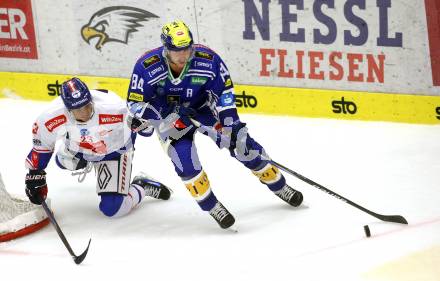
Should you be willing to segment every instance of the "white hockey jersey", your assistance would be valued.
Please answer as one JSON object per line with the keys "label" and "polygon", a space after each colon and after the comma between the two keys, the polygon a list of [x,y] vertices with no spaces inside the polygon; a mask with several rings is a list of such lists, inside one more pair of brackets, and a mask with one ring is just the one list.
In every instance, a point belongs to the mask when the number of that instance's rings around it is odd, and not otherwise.
{"label": "white hockey jersey", "polygon": [[111,91],[90,90],[94,107],[94,112],[90,120],[84,123],[76,121],[72,114],[68,111],[60,96],[51,102],[49,108],[37,118],[32,128],[33,138],[33,147],[26,160],[26,167],[30,169],[45,169],[54,151],[56,142],[61,139],[64,143],[64,145],[72,154],[82,153],[85,160],[94,162],[102,160],[108,156],[120,152],[125,152],[125,149],[131,147],[133,142],[132,133],[127,124],[128,112],[125,101]]}

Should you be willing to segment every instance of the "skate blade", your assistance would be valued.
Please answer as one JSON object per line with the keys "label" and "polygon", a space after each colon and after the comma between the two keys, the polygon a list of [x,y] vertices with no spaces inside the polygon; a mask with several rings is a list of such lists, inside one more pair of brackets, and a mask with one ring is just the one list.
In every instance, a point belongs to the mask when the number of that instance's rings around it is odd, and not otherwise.
{"label": "skate blade", "polygon": [[226,229],[225,230],[232,233],[238,233],[238,228],[236,226],[232,226]]}

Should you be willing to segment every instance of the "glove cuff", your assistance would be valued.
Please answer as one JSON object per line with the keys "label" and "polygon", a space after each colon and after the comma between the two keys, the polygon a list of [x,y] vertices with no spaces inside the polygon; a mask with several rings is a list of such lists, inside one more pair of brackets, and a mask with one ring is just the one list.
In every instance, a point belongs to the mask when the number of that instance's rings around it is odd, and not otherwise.
{"label": "glove cuff", "polygon": [[46,174],[45,170],[31,170],[30,168],[29,173],[31,175],[46,175]]}

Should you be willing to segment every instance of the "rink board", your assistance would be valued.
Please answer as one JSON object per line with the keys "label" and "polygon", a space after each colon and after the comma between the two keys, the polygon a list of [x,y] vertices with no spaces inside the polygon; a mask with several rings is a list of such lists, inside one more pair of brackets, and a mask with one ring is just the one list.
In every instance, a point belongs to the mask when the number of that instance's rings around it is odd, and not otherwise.
{"label": "rink board", "polygon": [[[309,89],[244,85],[236,85],[236,104],[240,112],[263,114],[343,119],[348,120],[383,121],[422,124],[440,124],[440,96],[425,96],[383,93],[373,93],[335,90]],[[61,83],[72,77],[68,75],[0,72],[0,97],[3,97],[49,101],[60,94]],[[124,78],[116,78],[85,76],[77,76],[86,82],[90,88],[99,89],[99,88],[111,90],[125,98],[129,80]]]}

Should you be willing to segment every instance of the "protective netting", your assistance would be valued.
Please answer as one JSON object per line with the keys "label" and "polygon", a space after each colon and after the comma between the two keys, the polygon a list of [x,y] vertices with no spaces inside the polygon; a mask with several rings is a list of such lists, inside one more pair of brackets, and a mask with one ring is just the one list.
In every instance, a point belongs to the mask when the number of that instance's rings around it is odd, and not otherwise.
{"label": "protective netting", "polygon": [[26,200],[23,200],[18,198],[12,197],[6,190],[0,173],[0,223],[3,223],[12,219],[22,214],[23,214],[31,211],[39,207]]}
{"label": "protective netting", "polygon": [[[0,173],[0,242],[4,242],[24,236],[36,231],[49,223],[49,221],[45,212],[41,206],[35,205],[26,199],[22,199],[12,196],[6,191],[2,178]],[[50,201],[46,199],[47,204],[50,205]]]}

